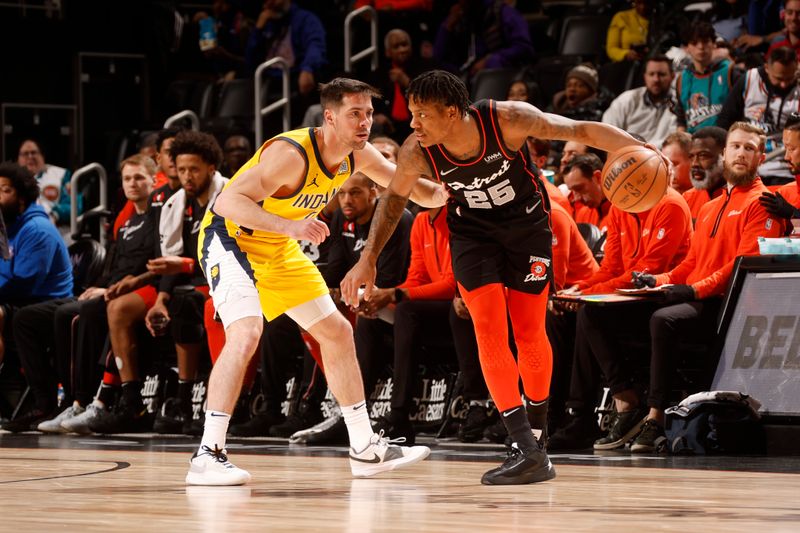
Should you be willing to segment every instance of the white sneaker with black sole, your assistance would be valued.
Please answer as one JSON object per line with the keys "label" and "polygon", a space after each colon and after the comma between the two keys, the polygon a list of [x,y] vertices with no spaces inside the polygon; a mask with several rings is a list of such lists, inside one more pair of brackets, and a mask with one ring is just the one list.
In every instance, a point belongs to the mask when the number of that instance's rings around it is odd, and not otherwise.
{"label": "white sneaker with black sole", "polygon": [[212,449],[207,446],[202,446],[194,454],[190,462],[190,468],[184,481],[189,485],[223,486],[242,485],[250,481],[251,477],[248,472],[235,466],[229,462],[225,450]]}
{"label": "white sneaker with black sole", "polygon": [[377,434],[373,434],[368,445],[360,452],[351,447],[349,456],[352,475],[356,477],[367,477],[413,464],[423,460],[430,454],[430,449],[425,446],[416,446],[408,447],[395,445],[404,442],[404,438],[391,440],[383,437],[383,432]]}
{"label": "white sneaker with black sole", "polygon": [[41,422],[37,427],[37,430],[46,433],[65,433],[69,432],[61,425],[65,421],[71,419],[83,413],[86,410],[75,402],[74,404],[64,410],[57,416],[53,419]]}

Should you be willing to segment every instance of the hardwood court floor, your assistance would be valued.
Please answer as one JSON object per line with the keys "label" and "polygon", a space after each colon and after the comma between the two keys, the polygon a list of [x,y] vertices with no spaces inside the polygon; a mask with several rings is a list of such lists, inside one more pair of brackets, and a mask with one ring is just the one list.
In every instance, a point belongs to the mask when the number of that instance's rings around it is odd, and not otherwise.
{"label": "hardwood court floor", "polygon": [[[87,441],[74,436],[44,442],[63,444],[54,448],[32,447],[28,442],[4,435],[0,442],[0,531],[157,531],[295,531],[399,532],[404,531],[466,532],[499,531],[748,531],[753,532],[800,531],[800,475],[791,473],[694,469],[686,466],[710,467],[700,462],[681,463],[663,459],[606,461],[577,456],[554,456],[558,477],[547,483],[514,487],[486,487],[479,484],[481,474],[500,460],[495,452],[468,461],[452,459],[453,453],[434,453],[431,459],[402,471],[370,479],[351,479],[343,449],[307,449],[290,453],[284,445],[232,455],[236,464],[250,471],[254,480],[245,487],[188,487],[183,484],[191,443],[184,441],[136,450],[123,440]],[[797,459],[788,459],[793,466],[771,470],[796,470]],[[762,464],[780,463],[784,458],[766,458]],[[85,449],[91,441],[106,449]],[[116,444],[125,449],[108,449]]]}

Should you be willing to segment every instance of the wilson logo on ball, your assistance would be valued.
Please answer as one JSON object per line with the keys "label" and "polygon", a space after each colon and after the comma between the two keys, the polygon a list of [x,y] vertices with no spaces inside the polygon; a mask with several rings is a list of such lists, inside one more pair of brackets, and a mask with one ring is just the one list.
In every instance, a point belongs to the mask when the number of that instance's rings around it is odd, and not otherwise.
{"label": "wilson logo on ball", "polygon": [[603,185],[605,189],[609,190],[618,176],[625,170],[636,162],[636,157],[632,157],[619,164],[613,167],[606,176],[603,182]]}

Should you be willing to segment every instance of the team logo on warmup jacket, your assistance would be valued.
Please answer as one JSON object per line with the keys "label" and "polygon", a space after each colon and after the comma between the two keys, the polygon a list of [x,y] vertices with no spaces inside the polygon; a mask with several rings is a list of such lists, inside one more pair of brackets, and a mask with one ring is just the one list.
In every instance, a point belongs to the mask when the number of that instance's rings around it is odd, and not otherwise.
{"label": "team logo on warmup jacket", "polygon": [[547,271],[551,263],[551,259],[537,256],[530,256],[530,273],[526,275],[524,282],[541,281],[547,279]]}

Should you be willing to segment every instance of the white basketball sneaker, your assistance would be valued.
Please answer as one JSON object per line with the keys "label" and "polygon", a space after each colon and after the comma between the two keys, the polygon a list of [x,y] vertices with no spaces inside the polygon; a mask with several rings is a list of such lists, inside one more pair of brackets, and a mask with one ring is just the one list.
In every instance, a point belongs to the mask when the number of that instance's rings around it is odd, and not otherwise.
{"label": "white basketball sneaker", "polygon": [[57,416],[53,419],[41,422],[37,427],[38,431],[49,433],[67,433],[66,429],[62,427],[62,423],[68,420],[78,416],[86,410],[78,404],[75,403],[64,410]]}
{"label": "white basketball sneaker", "polygon": [[411,447],[397,446],[396,443],[405,442],[404,438],[391,440],[383,437],[383,430],[378,434],[373,434],[369,444],[362,451],[357,451],[351,447],[349,456],[352,475],[356,477],[367,477],[413,464],[423,460],[430,454],[430,449],[425,446],[415,446]]}
{"label": "white basketball sneaker", "polygon": [[212,449],[207,446],[203,446],[194,453],[190,462],[190,468],[185,480],[188,485],[225,486],[236,485],[242,485],[250,481],[251,477],[248,472],[235,466],[229,462],[225,450]]}

